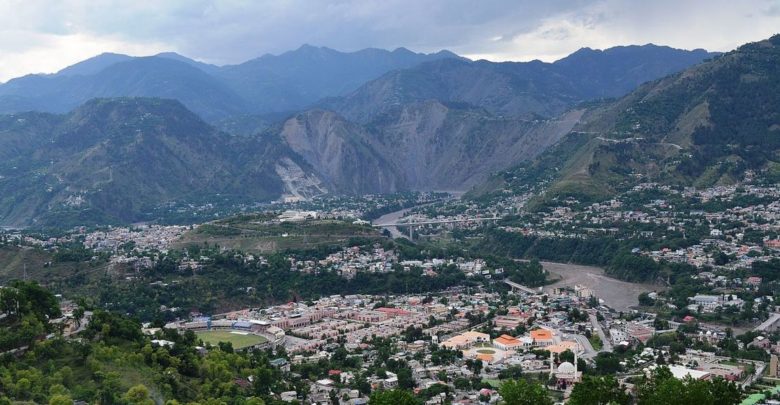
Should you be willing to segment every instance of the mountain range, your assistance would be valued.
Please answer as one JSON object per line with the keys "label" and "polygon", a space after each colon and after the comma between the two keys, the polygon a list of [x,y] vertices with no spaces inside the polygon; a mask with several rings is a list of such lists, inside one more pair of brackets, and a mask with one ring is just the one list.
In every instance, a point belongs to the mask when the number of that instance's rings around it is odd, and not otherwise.
{"label": "mountain range", "polygon": [[81,62],[50,75],[29,75],[8,81],[0,86],[0,112],[7,113],[30,111],[66,113],[92,98],[131,96],[169,98],[179,100],[188,108],[208,121],[215,121],[242,114],[258,114],[301,109],[325,97],[342,95],[391,70],[409,67],[422,62],[443,58],[459,58],[454,54],[444,51],[433,54],[415,53],[403,48],[392,51],[370,49],[349,53],[305,45],[299,49],[279,55],[266,55],[237,65],[217,66],[202,63],[174,53],[164,53],[147,57],[133,57],[125,55],[105,53]]}
{"label": "mountain range", "polygon": [[573,197],[583,201],[598,200],[642,182],[655,182],[668,185],[703,187],[736,183],[747,174],[765,182],[780,182],[780,34],[765,40],[744,45],[734,51],[717,56],[710,61],[644,84],[627,95],[613,102],[592,106],[570,133],[560,142],[535,159],[498,174],[491,179],[491,186],[480,190],[522,189],[541,181],[550,183],[544,199]]}
{"label": "mountain range", "polygon": [[0,110],[10,113],[0,119],[0,224],[17,226],[74,223],[88,219],[94,222],[129,222],[147,219],[153,208],[173,202],[204,201],[217,195],[236,201],[267,201],[283,195],[309,197],[326,193],[370,193],[406,190],[464,190],[480,184],[493,173],[536,159],[576,129],[599,125],[596,116],[608,117],[611,103],[602,99],[622,96],[642,83],[668,75],[713,58],[718,54],[647,45],[612,48],[602,51],[583,49],[555,63],[471,61],[448,52],[417,54],[404,49],[385,51],[373,49],[350,53],[306,46],[279,56],[265,56],[235,66],[213,66],[170,53],[145,58],[106,53],[49,75],[29,75],[0,85]]}
{"label": "mountain range", "polygon": [[483,60],[477,61],[449,58],[421,64],[411,68],[390,72],[343,97],[323,101],[322,106],[339,112],[347,118],[360,122],[370,121],[373,117],[403,104],[423,100],[435,99],[443,102],[462,103],[482,108],[495,115],[526,118],[554,117],[584,101],[622,96],[643,83],[681,70],[716,55],[702,50],[686,51],[654,45],[614,47],[603,51],[584,48],[552,64],[538,61],[496,63]]}
{"label": "mountain range", "polygon": [[65,115],[32,112],[1,117],[0,126],[0,216],[5,224],[17,225],[51,221],[58,222],[64,218],[91,223],[111,223],[135,221],[159,204],[177,201],[203,201],[210,195],[232,196],[236,200],[266,200],[278,197],[285,187],[276,168],[280,165],[296,166],[291,159],[298,159],[280,141],[264,138],[237,138],[216,130],[176,101],[144,98],[122,98],[118,99],[94,99]]}

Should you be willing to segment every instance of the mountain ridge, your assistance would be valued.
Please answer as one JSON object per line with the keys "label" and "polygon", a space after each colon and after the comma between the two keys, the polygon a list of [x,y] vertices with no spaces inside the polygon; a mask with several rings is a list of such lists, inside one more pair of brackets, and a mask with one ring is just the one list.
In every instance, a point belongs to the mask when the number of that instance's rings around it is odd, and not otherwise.
{"label": "mountain ridge", "polygon": [[[413,99],[436,98],[446,102],[467,102],[504,114],[527,113],[526,118],[534,114],[540,114],[548,118],[561,113],[578,100],[618,94],[637,81],[662,76],[665,70],[649,72],[641,66],[635,67],[636,78],[627,81],[616,91],[583,95],[574,88],[569,77],[559,77],[566,59],[550,64],[539,62],[505,62],[471,61],[446,50],[433,53],[416,53],[402,47],[392,51],[370,48],[352,52],[342,52],[329,48],[304,45],[295,50],[276,55],[267,54],[236,65],[216,66],[194,60],[172,52],[143,57],[104,53],[80,62],[49,75],[28,75],[0,84],[0,113],[12,113],[32,110],[59,113],[65,113],[92,98],[132,96],[176,98],[211,123],[232,117],[296,111],[316,106],[334,109],[332,105],[317,103],[323,99],[345,96],[389,74],[411,75],[412,80],[441,80],[453,81],[455,76],[469,72],[455,71],[443,76],[449,61],[472,63],[472,69],[482,73],[470,73],[475,79],[494,80],[503,86],[484,86],[500,96],[477,95],[478,89],[437,89],[428,87],[427,93],[408,94]],[[681,68],[673,62],[679,58],[686,64],[696,63],[703,55],[659,46],[674,57],[665,57],[663,63],[674,69]],[[591,83],[591,88],[615,87],[615,83],[607,83],[602,80]],[[354,114],[344,108],[336,109],[339,113],[353,120],[362,114]],[[618,51],[610,49],[594,52],[602,58]],[[425,63],[433,72],[413,71]],[[523,99],[516,99],[516,91],[531,92]],[[646,47],[638,47],[640,53],[649,53]],[[135,77],[136,81],[130,84],[125,76]],[[633,55],[625,58],[632,60],[640,57]]]}
{"label": "mountain ridge", "polygon": [[[303,47],[278,55],[267,55],[234,65],[217,66],[197,61],[172,52],[165,52],[150,56],[134,57],[122,54],[104,53],[67,67],[54,74],[33,74],[12,79],[0,85],[0,113],[15,113],[32,110],[57,113],[66,113],[92,98],[133,96],[175,98],[210,122],[215,122],[228,117],[245,114],[263,114],[300,109],[323,97],[339,95],[390,70],[408,67],[425,60],[458,56],[447,52],[425,54],[408,51],[371,49],[348,53],[322,47]],[[126,82],[128,77],[137,78],[131,87]]]}
{"label": "mountain ridge", "polygon": [[523,62],[499,62],[444,59],[423,63],[409,69],[388,72],[378,79],[367,83],[344,97],[324,100],[319,107],[332,109],[355,121],[368,123],[373,115],[382,113],[384,107],[411,102],[432,99],[448,102],[461,102],[485,109],[494,114],[525,118],[533,118],[540,115],[546,118],[552,118],[582,102],[600,98],[621,96],[644,82],[662,77],[717,55],[717,53],[683,51],[668,47],[644,45],[589,52],[585,55],[575,53],[551,64],[539,61]]}
{"label": "mountain ridge", "polygon": [[[625,82],[658,75],[658,65],[646,65],[644,55],[631,58],[604,74],[591,73],[575,78],[566,69],[546,62],[496,63],[455,58],[441,58],[390,71],[343,97],[326,99],[323,105],[297,111],[260,115],[244,114],[245,100],[220,80],[179,56],[171,54],[118,61],[94,75],[32,76],[0,86],[0,104],[16,96],[9,88],[32,86],[28,97],[42,97],[68,105],[45,91],[48,80],[65,83],[84,99],[94,92],[112,97],[125,92],[139,97],[89,100],[61,115],[32,114],[0,117],[0,146],[20,153],[0,166],[0,191],[8,195],[0,201],[0,222],[13,224],[56,223],[66,216],[71,220],[94,218],[107,223],[152,219],[154,210],[166,204],[218,198],[235,203],[256,203],[284,197],[307,198],[328,193],[347,194],[382,193],[408,190],[464,190],[481,184],[491,175],[543,154],[573,130],[583,130],[583,117],[590,122],[600,107],[609,104],[589,88],[610,75],[608,91],[619,92]],[[410,55],[410,50],[398,49],[392,52],[379,50],[365,51],[398,62],[390,53]],[[302,51],[329,58],[336,52],[325,48],[303,47]],[[694,63],[705,55],[684,54],[680,64]],[[154,85],[158,99],[141,97],[148,85]],[[205,100],[190,85],[199,82],[198,88],[212,88]],[[242,136],[224,133],[207,122],[233,129]]]}
{"label": "mountain ridge", "polygon": [[763,181],[780,181],[780,106],[780,34],[768,39],[744,45],[735,50],[671,75],[647,83],[620,99],[592,107],[570,135],[540,158],[500,174],[497,188],[522,189],[540,181],[552,182],[543,200],[571,197],[586,201],[598,200],[642,182],[656,182],[679,187],[688,186],[703,187],[740,182],[749,171]]}
{"label": "mountain ridge", "polygon": [[176,201],[200,201],[215,196],[231,196],[237,201],[268,201],[282,195],[286,186],[277,173],[276,162],[285,159],[306,174],[309,168],[284,145],[273,138],[237,138],[214,129],[177,101],[145,98],[121,98],[117,99],[93,99],[66,115],[27,113],[0,118],[0,145],[8,158],[0,169],[0,222],[7,225],[54,224],[95,223],[125,223],[141,220],[157,206]]}

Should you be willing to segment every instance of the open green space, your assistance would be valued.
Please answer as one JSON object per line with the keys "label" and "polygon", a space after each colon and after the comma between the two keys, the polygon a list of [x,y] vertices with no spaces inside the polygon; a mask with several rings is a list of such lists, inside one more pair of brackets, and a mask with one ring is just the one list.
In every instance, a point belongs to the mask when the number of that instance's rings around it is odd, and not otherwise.
{"label": "open green space", "polygon": [[204,331],[196,332],[196,335],[205,343],[209,343],[212,345],[218,345],[220,342],[231,343],[234,349],[241,349],[263,343],[268,340],[260,335],[233,333],[232,331],[222,330],[212,330],[210,331]]}
{"label": "open green space", "polygon": [[772,394],[777,394],[780,390],[780,386],[776,386],[769,389],[767,389],[763,392],[754,392],[750,394],[747,398],[742,401],[740,405],[754,405],[762,402],[767,396],[765,392]]}

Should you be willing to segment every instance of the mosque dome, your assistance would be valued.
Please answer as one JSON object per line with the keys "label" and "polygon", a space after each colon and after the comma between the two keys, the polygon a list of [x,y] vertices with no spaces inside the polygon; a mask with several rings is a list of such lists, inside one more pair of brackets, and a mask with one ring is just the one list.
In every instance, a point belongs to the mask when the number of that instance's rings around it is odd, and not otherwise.
{"label": "mosque dome", "polygon": [[570,362],[563,362],[558,366],[557,371],[558,374],[574,374],[575,370],[575,366]]}

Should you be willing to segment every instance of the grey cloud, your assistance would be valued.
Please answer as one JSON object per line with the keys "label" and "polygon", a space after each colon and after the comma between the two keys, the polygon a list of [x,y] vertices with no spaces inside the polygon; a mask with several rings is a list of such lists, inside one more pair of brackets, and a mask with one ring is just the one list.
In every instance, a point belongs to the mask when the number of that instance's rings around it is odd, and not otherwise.
{"label": "grey cloud", "polygon": [[[524,1],[488,0],[476,3],[464,0],[432,0],[420,1],[402,0],[368,1],[359,0],[319,1],[290,0],[286,1],[164,1],[154,6],[120,1],[98,2],[86,8],[83,3],[74,0],[63,3],[56,12],[34,18],[40,27],[48,27],[50,32],[85,32],[95,35],[112,35],[128,41],[159,41],[169,43],[179,51],[192,56],[219,61],[237,61],[266,52],[281,52],[308,43],[350,50],[372,46],[390,48],[405,46],[426,50],[433,50],[446,47],[474,48],[483,40],[509,31],[518,32],[532,29],[538,20],[582,6],[580,1]],[[64,20],[72,24],[65,27]]]}
{"label": "grey cloud", "polygon": [[[0,37],[25,38],[23,45],[0,40],[0,52],[12,59],[22,46],[43,47],[50,45],[37,37],[79,35],[89,38],[110,38],[117,43],[133,45],[133,49],[143,48],[145,44],[157,44],[188,56],[218,64],[235,63],[266,53],[281,53],[307,43],[349,51],[369,47],[392,48],[404,46],[417,51],[434,51],[446,48],[459,53],[506,59],[556,58],[583,46],[598,47],[651,42],[680,47],[700,47],[719,50],[750,40],[757,40],[772,34],[773,27],[780,27],[780,2],[763,0],[736,2],[729,0],[711,0],[703,8],[700,1],[660,0],[649,2],[613,0],[481,0],[177,0],[151,1],[109,0],[9,0],[0,4]],[[752,18],[745,17],[744,10],[756,10]]]}

